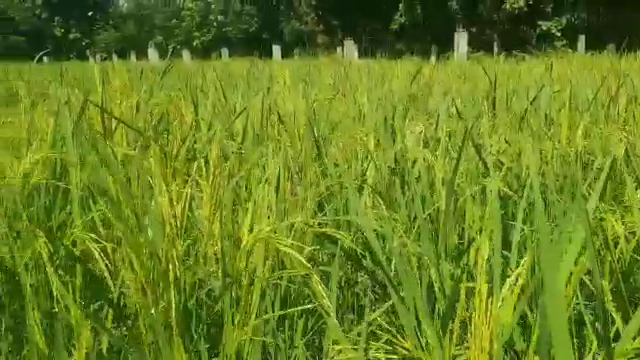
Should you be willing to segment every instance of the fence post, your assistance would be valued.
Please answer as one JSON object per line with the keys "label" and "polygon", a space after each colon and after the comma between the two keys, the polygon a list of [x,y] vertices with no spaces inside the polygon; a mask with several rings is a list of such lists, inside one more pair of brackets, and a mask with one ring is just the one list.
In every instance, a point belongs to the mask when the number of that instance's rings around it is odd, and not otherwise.
{"label": "fence post", "polygon": [[358,53],[357,44],[352,39],[348,38],[344,40],[343,50],[344,54],[344,58],[348,60],[357,60],[358,58]]}
{"label": "fence post", "polygon": [[229,60],[229,49],[227,47],[223,47],[221,50],[221,57],[223,61]]}
{"label": "fence post", "polygon": [[184,48],[183,50],[182,48],[182,58],[184,63],[189,64],[192,62],[192,55],[189,49]]}
{"label": "fence post", "polygon": [[273,44],[272,47],[272,59],[277,61],[282,60],[282,53],[281,46],[276,44]]}
{"label": "fence post", "polygon": [[581,54],[585,54],[586,52],[586,35],[584,34],[580,34],[578,35],[577,46],[577,52]]}
{"label": "fence post", "polygon": [[464,30],[457,30],[454,35],[454,60],[466,61],[468,57],[468,32]]}
{"label": "fence post", "polygon": [[438,52],[438,48],[436,44],[432,44],[431,47],[430,57],[430,61],[433,65],[434,64],[437,62]]}
{"label": "fence post", "polygon": [[137,62],[137,54],[135,50],[131,50],[129,54],[129,60],[134,63]]}
{"label": "fence post", "polygon": [[152,42],[149,42],[147,53],[149,62],[156,64],[160,63],[160,59],[159,54],[155,46]]}
{"label": "fence post", "polygon": [[92,54],[90,50],[88,48],[85,52],[86,55],[90,63],[95,63],[95,59]]}

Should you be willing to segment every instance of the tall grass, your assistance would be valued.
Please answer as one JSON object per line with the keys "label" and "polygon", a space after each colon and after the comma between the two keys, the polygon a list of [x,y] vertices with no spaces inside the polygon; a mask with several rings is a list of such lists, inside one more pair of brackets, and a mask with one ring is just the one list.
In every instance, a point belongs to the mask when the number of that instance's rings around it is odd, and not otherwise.
{"label": "tall grass", "polygon": [[584,56],[495,62],[481,59],[465,64],[378,61],[347,64],[332,61],[199,63],[189,67],[69,64],[9,67],[0,119],[0,358],[149,359],[637,359],[640,318],[639,234],[640,208],[639,60]]}

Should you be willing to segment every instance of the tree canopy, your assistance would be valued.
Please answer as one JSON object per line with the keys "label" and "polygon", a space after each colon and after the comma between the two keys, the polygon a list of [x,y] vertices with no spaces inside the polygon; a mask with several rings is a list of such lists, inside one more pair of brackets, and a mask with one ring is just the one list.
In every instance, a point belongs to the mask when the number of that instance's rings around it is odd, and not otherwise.
{"label": "tree canopy", "polygon": [[89,50],[121,53],[131,50],[144,50],[150,41],[161,48],[186,47],[203,56],[222,46],[230,47],[235,53],[266,54],[272,43],[282,44],[285,51],[319,51],[333,48],[346,37],[352,37],[359,43],[363,54],[374,55],[381,52],[391,56],[410,53],[418,55],[426,54],[433,44],[444,50],[451,49],[455,28],[463,28],[469,31],[470,45],[475,50],[490,51],[495,38],[499,39],[503,50],[526,52],[552,48],[573,47],[579,33],[587,34],[589,49],[601,49],[611,42],[621,49],[634,49],[640,46],[640,2],[627,0],[283,0],[0,0],[0,52],[2,56],[29,57],[47,48],[56,56],[67,58],[81,57]]}

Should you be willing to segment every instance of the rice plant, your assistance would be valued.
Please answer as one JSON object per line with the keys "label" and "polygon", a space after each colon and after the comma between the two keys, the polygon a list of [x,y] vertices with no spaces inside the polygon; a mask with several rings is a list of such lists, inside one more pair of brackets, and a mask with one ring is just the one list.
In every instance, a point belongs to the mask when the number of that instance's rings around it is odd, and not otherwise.
{"label": "rice plant", "polygon": [[639,357],[640,297],[639,247],[640,207],[640,105],[636,84],[640,78],[640,61],[633,57],[559,56],[550,59],[506,60],[476,59],[467,63],[427,64],[411,60],[344,63],[334,60],[263,62],[250,60],[158,67],[128,64],[10,65],[0,91],[0,163],[0,358],[69,359],[631,359]]}

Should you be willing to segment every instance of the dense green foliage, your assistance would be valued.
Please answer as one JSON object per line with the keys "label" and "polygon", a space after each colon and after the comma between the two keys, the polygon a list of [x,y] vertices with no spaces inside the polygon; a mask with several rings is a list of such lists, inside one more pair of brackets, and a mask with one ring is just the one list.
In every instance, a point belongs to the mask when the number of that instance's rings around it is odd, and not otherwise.
{"label": "dense green foliage", "polygon": [[434,43],[441,49],[451,49],[454,28],[460,26],[470,30],[471,47],[477,50],[492,51],[494,37],[499,38],[505,51],[526,51],[575,46],[577,33],[587,33],[589,49],[600,49],[613,42],[620,48],[633,49],[640,45],[640,2],[626,0],[329,0],[125,0],[0,0],[0,55],[31,56],[47,48],[58,58],[86,57],[86,50],[124,53],[128,50],[144,50],[151,40],[166,54],[173,47],[187,47],[206,57],[222,46],[230,46],[235,54],[267,54],[273,42],[284,45],[285,52],[331,50],[345,37],[352,37],[360,44],[362,55],[426,54]]}
{"label": "dense green foliage", "polygon": [[320,358],[389,359],[594,359],[597,352],[606,359],[638,358],[640,315],[640,135],[639,62],[636,58],[571,57],[542,60],[424,64],[411,61],[366,61],[350,64],[332,60],[271,62],[245,61],[160,68],[146,65],[69,63],[48,66],[18,65],[1,68],[0,97],[0,357],[39,359],[316,359]]}

